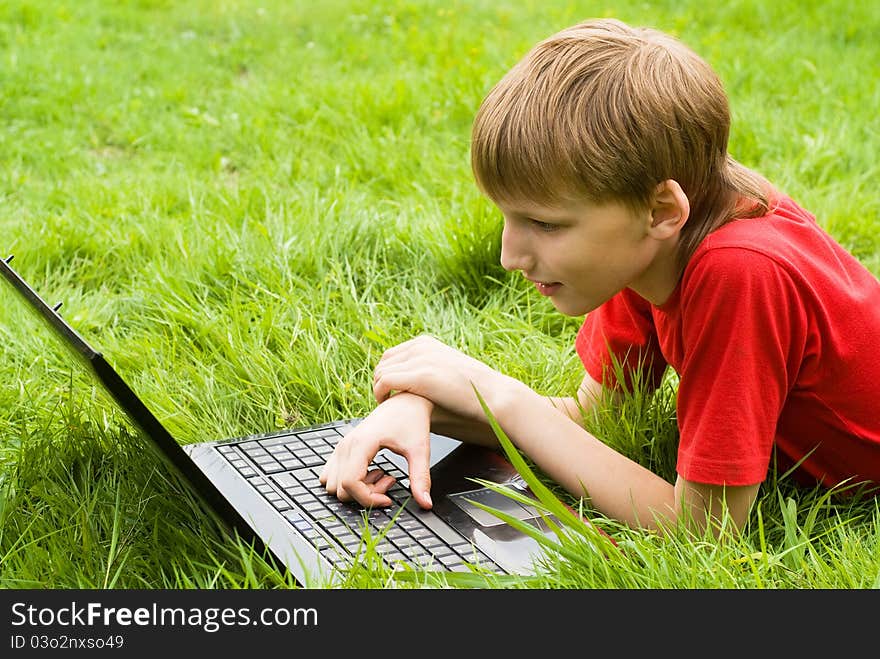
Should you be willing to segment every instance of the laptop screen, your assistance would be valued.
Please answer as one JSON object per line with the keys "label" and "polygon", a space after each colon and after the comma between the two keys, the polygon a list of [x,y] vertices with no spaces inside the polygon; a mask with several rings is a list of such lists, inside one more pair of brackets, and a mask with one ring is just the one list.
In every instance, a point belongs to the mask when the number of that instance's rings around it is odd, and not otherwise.
{"label": "laptop screen", "polygon": [[250,527],[197,467],[175,439],[99,352],[77,333],[58,313],[59,306],[50,306],[10,265],[12,258],[0,259],[0,278],[6,282],[5,290],[12,289],[12,295],[4,295],[4,322],[14,322],[18,318],[5,303],[5,299],[18,299],[21,303],[16,308],[25,308],[49,330],[46,334],[59,339],[64,351],[73,358],[90,383],[98,385],[117,405],[147,440],[148,444],[172,471],[200,497],[208,509],[226,526],[238,530],[245,539],[262,546],[260,541],[253,535]]}

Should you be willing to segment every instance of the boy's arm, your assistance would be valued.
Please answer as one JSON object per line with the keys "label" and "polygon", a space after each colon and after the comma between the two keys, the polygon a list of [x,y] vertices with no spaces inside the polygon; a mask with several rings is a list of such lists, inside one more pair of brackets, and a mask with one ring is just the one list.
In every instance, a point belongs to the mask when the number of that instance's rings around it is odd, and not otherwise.
{"label": "boy's arm", "polygon": [[583,415],[591,410],[603,399],[603,386],[586,373],[577,391],[577,398],[569,397],[548,397],[553,406],[578,424],[583,426]]}
{"label": "boy's arm", "polygon": [[[489,424],[484,421],[479,421],[452,414],[447,410],[435,405],[431,419],[431,428],[433,432],[462,440],[471,443],[494,447],[498,445],[497,439]],[[604,388],[587,373],[578,388],[577,397],[545,397],[550,406],[579,425],[583,425],[583,414],[590,411],[601,400]]]}
{"label": "boy's arm", "polygon": [[[331,492],[344,501],[355,499],[363,505],[387,505],[391,502],[386,493],[393,480],[369,469],[369,465],[380,448],[385,447],[405,457],[409,466],[409,475],[416,501],[424,508],[430,508],[429,430],[468,442],[493,447],[498,445],[497,438],[486,420],[454,414],[423,397],[404,391],[384,400],[359,424],[341,440],[322,471],[319,480]],[[579,403],[573,398],[542,398],[542,405],[555,415],[566,416],[574,420],[582,420],[581,408],[589,409],[601,394],[601,387],[587,375],[578,393]]]}
{"label": "boy's arm", "polygon": [[692,527],[700,530],[713,520],[720,520],[725,508],[738,529],[744,525],[760,484],[738,487],[725,487],[689,482],[680,477],[674,485],[600,441],[566,415],[550,413],[542,397],[521,383],[514,383],[510,386],[490,391],[486,399],[487,405],[507,435],[521,451],[529,456],[546,474],[573,494],[589,498],[592,505],[606,515],[636,527],[659,529],[676,525],[679,518],[685,518]]}
{"label": "boy's arm", "polygon": [[[647,525],[662,524],[665,519],[674,519],[682,515],[686,515],[691,518],[697,528],[702,529],[708,520],[721,520],[725,512],[729,513],[732,520],[740,527],[747,519],[752,505],[757,495],[759,484],[747,486],[725,487],[693,482],[678,478],[673,488],[673,500],[679,504],[658,517],[655,522]],[[603,386],[587,373],[578,389],[577,399],[570,397],[553,397],[549,399],[552,405],[579,425],[583,427],[583,415],[602,400]],[[650,472],[649,481],[657,477]],[[660,483],[660,489],[668,489]]]}
{"label": "boy's arm", "polygon": [[[374,394],[381,403],[370,416],[376,423],[362,423],[352,433],[341,440],[321,478],[329,492],[370,505],[382,499],[389,483],[367,469],[372,458],[382,445],[399,453],[420,455],[428,445],[427,431],[437,406],[448,412],[437,412],[436,431],[467,432],[472,439],[494,442],[484,410],[473,391],[480,393],[489,410],[518,449],[531,458],[544,473],[576,496],[586,496],[600,512],[633,526],[662,529],[685,517],[697,528],[704,528],[726,505],[737,528],[743,527],[759,486],[726,487],[690,483],[680,478],[674,485],[600,441],[577,422],[583,418],[573,399],[548,399],[527,386],[430,337],[419,337],[387,351],[374,371]],[[414,434],[406,427],[389,434],[387,427],[400,424],[401,415],[395,411],[399,404],[424,421],[424,431]],[[411,481],[425,488],[423,495],[417,495],[420,504],[430,508],[430,477],[425,459],[418,479],[413,477],[411,464]],[[577,398],[588,406],[597,402],[598,385],[587,380]],[[348,441],[363,428],[362,441]]]}

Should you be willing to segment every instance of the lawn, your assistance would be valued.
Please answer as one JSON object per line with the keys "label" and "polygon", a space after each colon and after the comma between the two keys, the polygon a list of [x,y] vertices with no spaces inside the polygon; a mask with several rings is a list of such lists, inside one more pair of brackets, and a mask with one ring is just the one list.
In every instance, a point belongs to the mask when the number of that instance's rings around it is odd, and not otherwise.
{"label": "lawn", "polygon": [[[372,367],[385,348],[424,332],[432,334],[547,393],[571,395],[583,374],[572,344],[581,319],[562,317],[519,276],[499,267],[500,215],[473,185],[468,153],[471,120],[485,92],[538,40],[584,18],[606,15],[672,32],[708,59],[726,84],[732,107],[731,153],[799,201],[875,274],[880,274],[877,109],[880,105],[880,3],[734,1],[715,7],[704,2],[484,2],[160,0],[5,1],[0,7],[0,251],[15,255],[15,266],[112,363],[181,442],[227,437],[369,413]],[[7,588],[279,588],[295,584],[209,522],[185,488],[156,464],[122,418],[12,304],[4,290],[0,298],[0,586]],[[722,543],[681,532],[662,539],[592,515],[626,550],[610,560],[597,560],[587,539],[570,538],[534,579],[501,583],[485,576],[484,585],[530,588],[863,588],[880,586],[880,512],[875,502],[830,498],[772,477],[763,487],[749,526],[739,540]],[[587,419],[598,436],[672,479],[675,453],[674,378],[654,396],[637,394]],[[365,565],[349,574],[345,586],[406,589],[414,584]]]}

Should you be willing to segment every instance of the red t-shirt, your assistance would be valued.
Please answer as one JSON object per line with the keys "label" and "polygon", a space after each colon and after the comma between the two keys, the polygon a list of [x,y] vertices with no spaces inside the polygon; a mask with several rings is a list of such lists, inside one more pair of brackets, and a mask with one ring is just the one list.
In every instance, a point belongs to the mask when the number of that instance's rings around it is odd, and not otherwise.
{"label": "red t-shirt", "polygon": [[587,316],[576,338],[576,349],[588,373],[599,382],[614,385],[609,350],[623,366],[627,379],[641,358],[651,365],[643,371],[654,387],[668,364],[679,374],[677,417],[680,434],[676,471],[686,480],[719,485],[752,485],[766,480],[774,446],[779,473],[802,461],[793,474],[800,481],[832,485],[880,479],[880,281],[817,225],[814,217],[783,196],[768,216],[731,222],[710,234],[695,251],[670,299],[657,308],[627,288]]}

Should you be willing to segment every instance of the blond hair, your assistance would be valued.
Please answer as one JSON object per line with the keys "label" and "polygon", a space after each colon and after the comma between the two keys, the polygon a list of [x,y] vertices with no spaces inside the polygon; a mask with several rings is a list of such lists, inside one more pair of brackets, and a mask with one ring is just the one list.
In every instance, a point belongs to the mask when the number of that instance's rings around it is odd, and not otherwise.
{"label": "blond hair", "polygon": [[707,233],[733,219],[765,214],[769,205],[770,184],[762,177],[736,162],[727,152],[730,118],[727,96],[717,75],[705,61],[672,36],[649,28],[633,28],[615,19],[588,21],[565,29],[539,43],[493,87],[482,103],[473,124],[471,155],[473,171],[479,188],[493,201],[529,201],[554,205],[564,201],[622,202],[636,209],[646,209],[657,184],[671,178],[678,182],[688,197],[692,213],[680,236],[679,256],[681,269]]}

